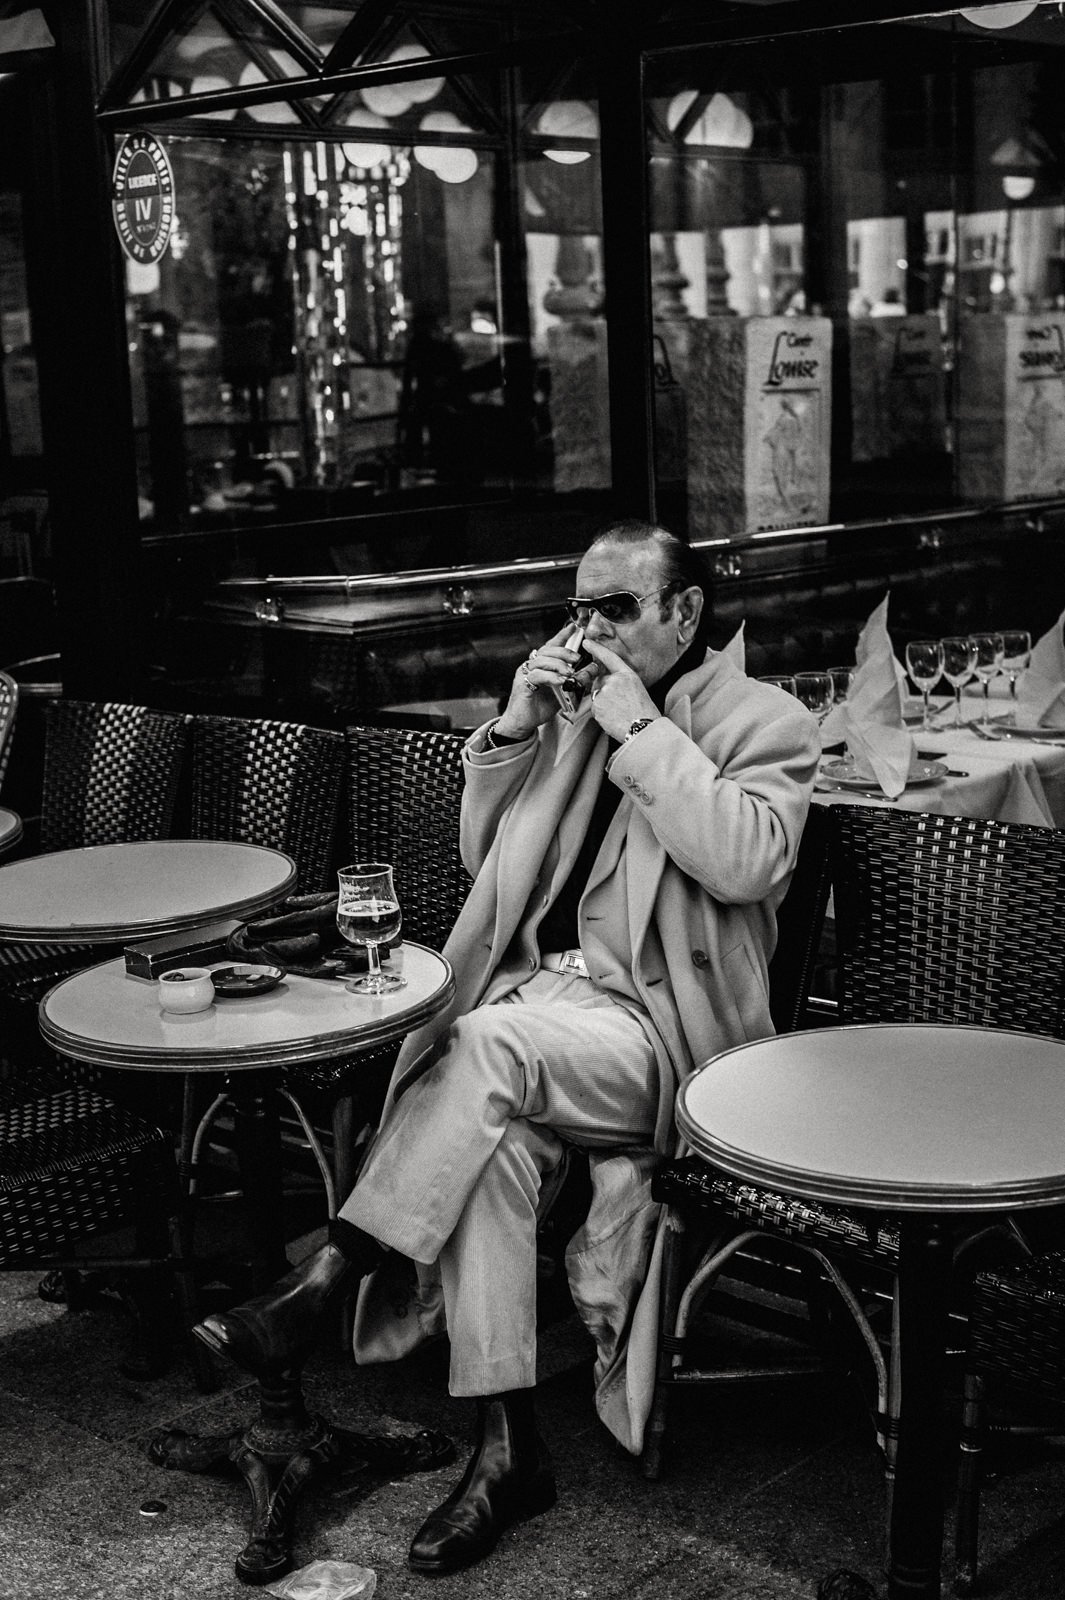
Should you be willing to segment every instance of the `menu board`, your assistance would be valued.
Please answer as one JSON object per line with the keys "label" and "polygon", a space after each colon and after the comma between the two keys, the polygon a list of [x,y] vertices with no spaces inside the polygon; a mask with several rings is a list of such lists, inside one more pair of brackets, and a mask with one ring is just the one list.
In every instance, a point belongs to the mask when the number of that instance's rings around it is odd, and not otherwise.
{"label": "menu board", "polygon": [[691,322],[689,335],[688,478],[689,525],[692,536],[738,538],[749,532],[822,524],[827,520],[829,503],[832,326],[829,319],[803,316],[744,318],[719,316]]}
{"label": "menu board", "polygon": [[1065,492],[1065,313],[973,313],[960,323],[957,381],[957,464],[959,495],[965,500],[994,502],[1055,496]]}

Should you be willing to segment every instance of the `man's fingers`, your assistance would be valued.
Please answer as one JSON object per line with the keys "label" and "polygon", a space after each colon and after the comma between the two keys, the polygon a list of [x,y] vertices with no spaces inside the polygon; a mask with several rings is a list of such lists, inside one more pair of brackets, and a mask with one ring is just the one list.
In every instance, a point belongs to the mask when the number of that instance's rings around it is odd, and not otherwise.
{"label": "man's fingers", "polygon": [[628,670],[625,662],[614,652],[597,641],[586,637],[584,644],[589,653],[601,668],[603,673],[614,673],[619,671]]}

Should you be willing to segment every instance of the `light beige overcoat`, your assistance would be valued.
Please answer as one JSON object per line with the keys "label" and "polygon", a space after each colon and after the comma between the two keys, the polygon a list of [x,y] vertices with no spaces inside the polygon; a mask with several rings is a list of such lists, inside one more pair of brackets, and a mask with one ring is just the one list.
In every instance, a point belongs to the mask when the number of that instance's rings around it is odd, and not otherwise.
{"label": "light beige overcoat", "polygon": [[[574,1300],[597,1343],[596,1400],[601,1418],[628,1449],[640,1451],[653,1380],[658,1291],[656,1232],[660,1209],[649,1196],[652,1165],[674,1145],[673,1106],[677,1085],[694,1067],[721,1050],[772,1033],[766,969],[775,944],[775,911],[790,881],[819,757],[818,726],[794,697],[748,678],[723,654],[710,653],[700,667],[680,679],[667,696],[664,715],[615,752],[608,773],[624,793],[580,901],[580,940],[592,978],[651,1019],[659,1064],[659,1100],[654,1149],[592,1154],[593,1204],[566,1256]],[[534,739],[486,752],[481,729],[468,743],[462,821],[462,855],[476,881],[445,949],[456,971],[456,994],[448,1009],[405,1041],[389,1093],[395,1097],[427,1064],[433,1046],[454,1018],[515,988],[538,963],[535,927],[570,870],[591,815],[607,751],[607,739],[586,709],[572,725],[555,718]],[[356,1356],[363,1361],[398,1355],[441,1326],[439,1298],[423,1268],[418,1296],[396,1323],[396,1290],[383,1273],[365,1284],[356,1325]]]}

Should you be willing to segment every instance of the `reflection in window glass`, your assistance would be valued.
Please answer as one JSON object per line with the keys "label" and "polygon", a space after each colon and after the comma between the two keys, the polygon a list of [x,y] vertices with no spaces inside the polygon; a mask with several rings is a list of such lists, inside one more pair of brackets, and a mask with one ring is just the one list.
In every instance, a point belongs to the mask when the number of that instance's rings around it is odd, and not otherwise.
{"label": "reflection in window glass", "polygon": [[652,64],[647,105],[653,218],[649,247],[657,346],[665,349],[682,401],[661,385],[657,434],[659,485],[693,534],[730,538],[760,530],[876,517],[949,505],[1057,495],[1065,488],[1065,105],[1059,92],[1065,24],[1057,8],[1042,7],[1021,26],[993,33],[955,17],[805,36],[801,52],[764,41],[756,49],[673,53]]}

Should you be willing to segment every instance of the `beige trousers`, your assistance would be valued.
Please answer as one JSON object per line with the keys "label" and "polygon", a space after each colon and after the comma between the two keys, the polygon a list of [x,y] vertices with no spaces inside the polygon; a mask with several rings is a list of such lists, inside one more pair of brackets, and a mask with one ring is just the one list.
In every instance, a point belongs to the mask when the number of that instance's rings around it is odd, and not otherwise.
{"label": "beige trousers", "polygon": [[536,1383],[536,1222],[542,1179],[559,1165],[567,1141],[586,1148],[648,1142],[654,1130],[659,1091],[655,1052],[639,1018],[585,978],[538,971],[515,992],[456,1021],[442,1038],[433,1064],[389,1107],[355,1188],[339,1214],[385,1244],[424,1265],[439,1261],[451,1347],[450,1389],[456,1396],[496,1393]]}

